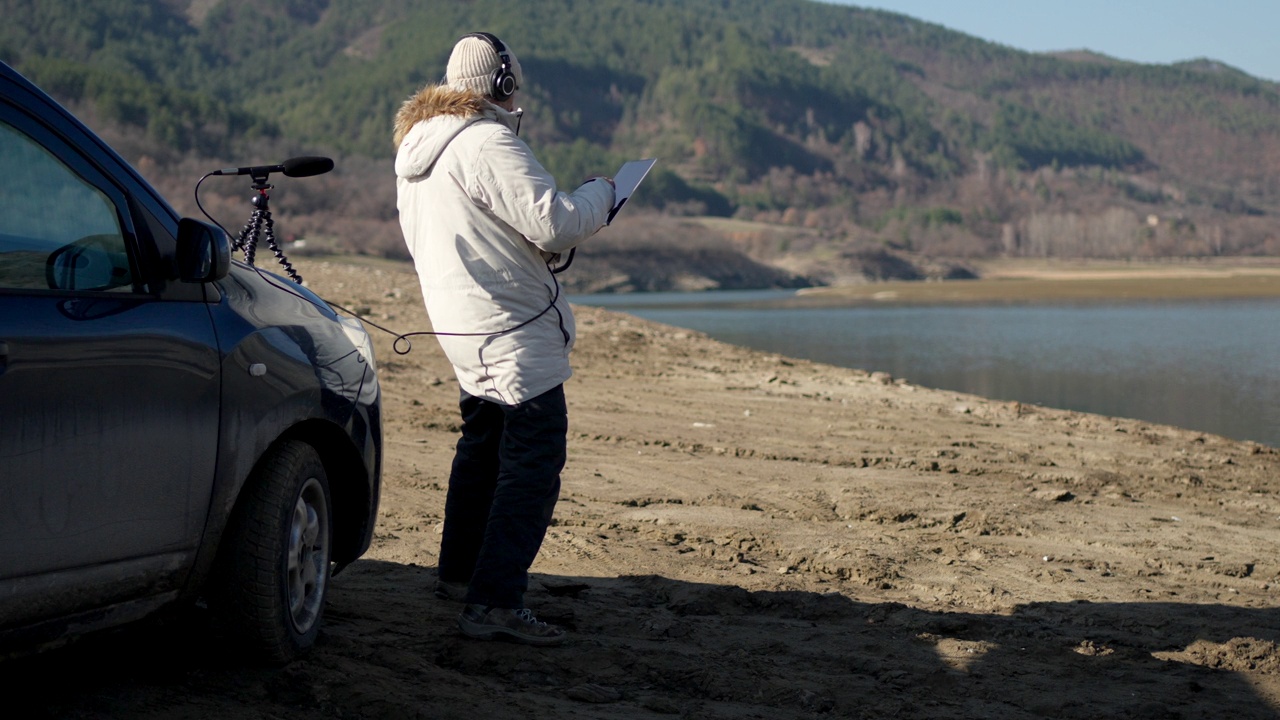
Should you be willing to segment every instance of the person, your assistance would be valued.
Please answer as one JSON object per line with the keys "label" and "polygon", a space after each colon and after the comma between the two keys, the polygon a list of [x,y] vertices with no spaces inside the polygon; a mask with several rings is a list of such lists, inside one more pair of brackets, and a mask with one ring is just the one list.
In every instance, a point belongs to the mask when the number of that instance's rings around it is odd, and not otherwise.
{"label": "person", "polygon": [[514,100],[525,79],[518,58],[495,35],[474,32],[455,42],[443,82],[426,86],[403,103],[395,119],[397,202],[403,235],[418,272],[428,316],[460,385],[461,433],[450,472],[435,594],[465,602],[457,623],[462,633],[477,639],[507,639],[534,645],[558,645],[565,639],[564,629],[538,620],[524,604],[529,569],[541,546],[560,491],[560,473],[566,461],[567,415],[563,385],[572,373],[568,357],[574,343],[575,319],[551,268],[560,256],[605,226],[615,197],[612,178],[592,178],[570,193],[563,192],[518,134],[521,113]]}

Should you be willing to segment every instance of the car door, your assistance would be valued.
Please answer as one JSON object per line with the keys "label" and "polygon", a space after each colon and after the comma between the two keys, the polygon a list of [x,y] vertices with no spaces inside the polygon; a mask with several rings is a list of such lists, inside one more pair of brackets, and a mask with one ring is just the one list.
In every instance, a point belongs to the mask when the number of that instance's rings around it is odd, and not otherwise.
{"label": "car door", "polygon": [[139,190],[99,148],[46,116],[50,106],[31,108],[8,94],[0,95],[0,626],[172,589],[179,582],[202,532],[215,468],[219,406],[219,356],[207,306],[201,300],[171,300],[155,292],[164,280],[150,276],[139,234],[158,224],[129,194]]}

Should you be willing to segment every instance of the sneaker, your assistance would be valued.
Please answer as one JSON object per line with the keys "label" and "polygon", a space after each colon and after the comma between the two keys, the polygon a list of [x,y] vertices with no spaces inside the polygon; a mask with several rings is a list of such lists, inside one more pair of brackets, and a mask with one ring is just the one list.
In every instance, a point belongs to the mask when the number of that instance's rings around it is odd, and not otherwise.
{"label": "sneaker", "polygon": [[434,595],[438,598],[442,600],[457,602],[464,602],[468,591],[468,584],[460,582],[453,582],[441,580],[437,580],[434,586]]}
{"label": "sneaker", "polygon": [[551,646],[558,645],[564,641],[566,634],[563,628],[538,621],[531,611],[526,608],[518,609],[496,608],[475,604],[467,604],[458,619],[458,626],[462,633],[471,638],[487,640],[494,639],[504,639],[535,646]]}

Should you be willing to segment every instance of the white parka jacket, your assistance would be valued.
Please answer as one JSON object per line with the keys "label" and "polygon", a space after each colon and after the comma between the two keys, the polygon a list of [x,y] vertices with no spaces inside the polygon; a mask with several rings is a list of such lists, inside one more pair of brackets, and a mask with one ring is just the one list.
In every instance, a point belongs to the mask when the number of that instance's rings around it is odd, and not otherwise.
{"label": "white parka jacket", "polygon": [[549,258],[581,243],[604,226],[614,199],[613,187],[605,181],[589,181],[570,194],[557,191],[557,184],[515,132],[515,116],[477,95],[432,84],[405,102],[396,117],[395,136],[398,146],[395,166],[401,227],[418,274],[431,323],[464,391],[474,396],[509,405],[535,397],[566,381],[572,375],[568,357],[574,341],[575,326],[571,310],[546,262]]}

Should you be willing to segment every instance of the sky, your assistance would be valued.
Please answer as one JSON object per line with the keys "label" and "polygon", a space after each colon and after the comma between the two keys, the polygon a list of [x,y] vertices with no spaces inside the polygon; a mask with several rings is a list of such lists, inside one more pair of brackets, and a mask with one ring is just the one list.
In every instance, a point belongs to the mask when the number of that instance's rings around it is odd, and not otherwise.
{"label": "sky", "polygon": [[1199,58],[1215,59],[1261,79],[1280,82],[1280,0],[825,0],[834,3],[887,10],[917,18],[1018,49],[1037,52],[1087,49],[1125,61],[1166,64]]}

